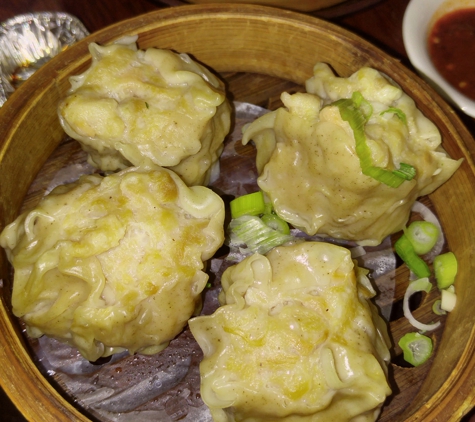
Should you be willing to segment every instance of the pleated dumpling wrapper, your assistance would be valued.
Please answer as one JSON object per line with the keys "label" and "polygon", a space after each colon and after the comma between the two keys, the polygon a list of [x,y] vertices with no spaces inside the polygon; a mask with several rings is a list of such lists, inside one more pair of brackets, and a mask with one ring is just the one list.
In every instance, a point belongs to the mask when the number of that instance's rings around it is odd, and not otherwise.
{"label": "pleated dumpling wrapper", "polygon": [[179,54],[166,49],[150,48],[140,51],[134,42],[137,37],[127,37],[112,45],[102,46],[91,42],[89,49],[92,56],[92,64],[84,73],[70,78],[71,88],[66,98],[60,103],[58,112],[62,126],[68,135],[79,141],[88,155],[89,162],[104,171],[115,171],[132,165],[137,166],[146,161],[174,170],[189,185],[207,184],[222,152],[224,139],[230,128],[230,105],[226,98],[224,84],[207,69],[185,54]]}
{"label": "pleated dumpling wrapper", "polygon": [[204,264],[223,243],[224,206],[220,197],[207,188],[201,186],[189,187],[172,171],[158,168],[154,170],[130,168],[106,177],[95,175],[83,176],[78,182],[58,187],[43,199],[36,208],[21,215],[1,232],[0,241],[14,269],[12,303],[13,313],[24,320],[30,337],[39,337],[44,334],[68,343],[77,348],[84,357],[90,361],[126,350],[132,353],[153,354],[163,349],[183,328],[189,319],[201,306],[201,294],[208,280]]}
{"label": "pleated dumpling wrapper", "polygon": [[204,357],[200,365],[202,399],[209,407],[215,422],[246,421],[310,421],[315,422],[374,421],[380,413],[380,407],[391,392],[386,376],[389,357],[387,328],[369,299],[375,294],[364,270],[355,267],[348,249],[321,242],[302,242],[293,245],[276,247],[266,255],[254,254],[224,272],[222,279],[221,306],[211,315],[192,318],[189,323],[190,329],[203,351]]}
{"label": "pleated dumpling wrapper", "polygon": [[[404,228],[408,220],[411,208],[417,198],[432,192],[451,177],[462,161],[451,159],[441,147],[441,136],[436,126],[420,112],[411,98],[383,74],[372,68],[362,68],[347,78],[337,77],[326,63],[318,63],[314,68],[314,76],[306,82],[306,93],[282,94],[284,106],[257,119],[243,131],[243,144],[253,140],[257,148],[258,185],[269,197],[277,214],[286,221],[310,235],[318,234],[355,241],[362,245],[378,245],[387,236]],[[408,168],[416,174],[411,180],[405,172]],[[351,118],[343,115],[339,107],[345,107]],[[353,119],[357,112],[360,120]]]}

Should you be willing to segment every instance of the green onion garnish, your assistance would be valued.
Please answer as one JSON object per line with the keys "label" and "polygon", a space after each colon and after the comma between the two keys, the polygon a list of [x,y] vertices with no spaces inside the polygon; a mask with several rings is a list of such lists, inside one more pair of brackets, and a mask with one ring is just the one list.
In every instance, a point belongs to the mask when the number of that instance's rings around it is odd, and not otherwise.
{"label": "green onion garnish", "polygon": [[434,258],[433,264],[435,276],[437,283],[438,289],[446,289],[454,283],[455,279],[458,269],[458,265],[457,260],[453,252],[447,252],[439,255]]}
{"label": "green onion garnish", "polygon": [[341,118],[349,123],[353,131],[355,139],[355,149],[358,156],[363,174],[369,176],[382,183],[394,188],[399,187],[405,180],[412,180],[415,176],[416,172],[414,167],[408,164],[401,163],[401,168],[393,171],[372,165],[371,151],[366,141],[364,127],[368,119],[368,107],[360,92],[354,92],[351,99],[340,99],[331,104],[337,106],[340,112]]}
{"label": "green onion garnish", "polygon": [[263,193],[260,191],[258,191],[253,193],[244,195],[236,198],[230,202],[231,216],[233,218],[238,218],[244,215],[259,215],[264,213],[266,209]]}
{"label": "green onion garnish", "polygon": [[356,91],[352,94],[352,99],[357,107],[358,107],[363,114],[364,116],[366,121],[368,121],[371,117],[373,112],[373,108],[371,104],[366,100],[360,92]]}
{"label": "green onion garnish", "polygon": [[416,169],[411,165],[404,163],[401,162],[400,165],[399,169],[393,171],[392,173],[406,180],[412,180],[416,175]]}
{"label": "green onion garnish", "polygon": [[273,248],[294,239],[291,235],[283,233],[270,227],[262,221],[262,219],[256,216],[244,215],[231,221],[229,227],[231,231],[230,234],[230,246],[238,246],[244,243],[252,253],[256,253],[265,254]]}
{"label": "green onion garnish", "polygon": [[392,113],[396,115],[406,126],[407,124],[407,118],[405,114],[401,109],[393,107],[389,107],[388,109],[381,112],[380,115],[383,115],[387,113]]}
{"label": "green onion garnish", "polygon": [[406,334],[400,339],[398,343],[401,348],[403,352],[404,359],[409,363],[414,366],[418,366],[422,364],[428,360],[432,353],[433,348],[433,344],[430,338],[419,333],[413,332]]}
{"label": "green onion garnish", "polygon": [[437,299],[434,303],[432,307],[432,311],[437,315],[442,316],[440,315],[444,315],[447,313],[441,306],[441,299]]}
{"label": "green onion garnish", "polygon": [[451,289],[445,289],[441,291],[441,302],[440,306],[443,311],[450,312],[454,309],[456,304],[457,298],[455,292],[450,290]]}
{"label": "green onion garnish", "polygon": [[424,331],[428,331],[436,329],[440,326],[440,321],[428,324],[423,323],[419,321],[413,316],[411,311],[409,302],[411,297],[414,293],[420,292],[424,292],[428,293],[432,290],[432,285],[428,277],[424,277],[410,282],[406,290],[403,301],[403,311],[404,315],[408,320],[410,324],[419,330]]}
{"label": "green onion garnish", "polygon": [[270,214],[266,214],[262,215],[261,219],[266,225],[275,230],[278,231],[283,234],[286,235],[290,234],[290,229],[288,223],[275,214],[274,214],[268,213]]}
{"label": "green onion garnish", "polygon": [[439,228],[434,224],[427,221],[413,221],[404,231],[406,236],[413,246],[414,250],[416,254],[421,255],[428,253],[435,245],[437,242],[440,232]]}
{"label": "green onion garnish", "polygon": [[[290,233],[290,229],[288,223],[275,214],[271,203],[264,200],[263,192],[259,191],[253,193],[244,195],[235,199],[230,203],[232,220],[229,225],[230,235],[229,246],[238,248],[242,251],[264,254],[273,248],[294,239]],[[244,244],[246,249],[241,249]]]}
{"label": "green onion garnish", "polygon": [[394,246],[396,252],[399,256],[414,274],[419,278],[426,277],[430,277],[430,270],[427,264],[423,259],[419,257],[414,248],[412,243],[408,238],[406,234],[403,234],[396,242]]}

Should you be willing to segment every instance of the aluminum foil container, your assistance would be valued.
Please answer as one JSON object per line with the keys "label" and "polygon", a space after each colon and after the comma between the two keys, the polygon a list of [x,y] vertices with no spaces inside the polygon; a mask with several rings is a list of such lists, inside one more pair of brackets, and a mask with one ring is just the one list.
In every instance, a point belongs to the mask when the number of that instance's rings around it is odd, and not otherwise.
{"label": "aluminum foil container", "polygon": [[75,17],[63,12],[40,12],[15,16],[0,24],[0,107],[22,82],[29,78],[34,72],[50,59],[76,42],[90,34],[83,24]]}

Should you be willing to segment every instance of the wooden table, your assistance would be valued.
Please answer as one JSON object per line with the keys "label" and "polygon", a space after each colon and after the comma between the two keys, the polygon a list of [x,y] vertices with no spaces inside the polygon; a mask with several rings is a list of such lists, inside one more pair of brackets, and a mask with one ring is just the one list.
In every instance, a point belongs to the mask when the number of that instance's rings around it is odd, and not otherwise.
{"label": "wooden table", "polygon": [[[409,67],[411,67],[406,55],[402,38],[402,23],[404,12],[409,0],[350,0],[342,5],[312,13],[315,16],[329,20],[354,32],[376,45]],[[91,33],[113,23],[145,13],[161,7],[173,7],[184,3],[179,0],[165,0],[161,1],[143,0],[101,0],[94,3],[75,0],[17,0],[10,2],[3,2],[0,6],[0,22],[19,14],[38,11],[60,11],[67,12],[79,18]],[[24,419],[4,394],[0,392],[0,408],[2,413],[0,418],[4,421],[24,421]],[[462,119],[471,132],[475,135],[475,121],[460,113]],[[475,416],[467,416],[465,420],[475,422]]]}

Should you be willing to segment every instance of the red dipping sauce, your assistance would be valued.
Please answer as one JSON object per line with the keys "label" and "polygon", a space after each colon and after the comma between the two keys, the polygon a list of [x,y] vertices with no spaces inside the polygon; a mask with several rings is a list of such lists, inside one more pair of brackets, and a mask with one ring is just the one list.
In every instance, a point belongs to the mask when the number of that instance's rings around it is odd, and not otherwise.
{"label": "red dipping sauce", "polygon": [[471,99],[475,100],[475,8],[467,8],[454,11],[442,16],[434,25],[428,38],[429,52],[434,65],[444,78],[455,88],[463,94]]}

